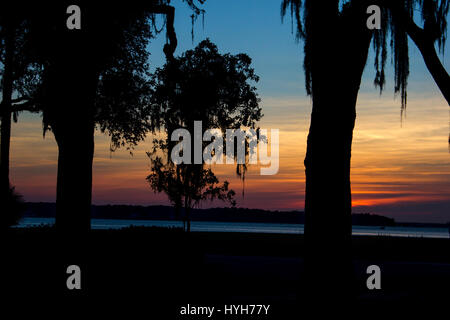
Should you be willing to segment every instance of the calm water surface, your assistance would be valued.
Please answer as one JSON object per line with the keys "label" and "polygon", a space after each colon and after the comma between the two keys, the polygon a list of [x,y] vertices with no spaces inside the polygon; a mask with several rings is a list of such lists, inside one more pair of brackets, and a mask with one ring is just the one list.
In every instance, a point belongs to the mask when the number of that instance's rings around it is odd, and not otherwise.
{"label": "calm water surface", "polygon": [[[264,233],[295,234],[303,234],[304,230],[304,224],[259,223],[237,222],[215,222],[195,221],[191,223],[191,230],[194,232],[231,232]],[[435,238],[449,238],[449,232],[447,228],[402,227],[384,227],[386,228],[371,226],[353,226],[353,235],[384,236],[418,237]],[[184,226],[181,221],[134,220],[93,219],[92,219],[91,224],[93,229],[119,229],[133,226],[180,227]],[[43,225],[50,225],[54,224],[54,218],[24,218],[17,227],[33,227]]]}

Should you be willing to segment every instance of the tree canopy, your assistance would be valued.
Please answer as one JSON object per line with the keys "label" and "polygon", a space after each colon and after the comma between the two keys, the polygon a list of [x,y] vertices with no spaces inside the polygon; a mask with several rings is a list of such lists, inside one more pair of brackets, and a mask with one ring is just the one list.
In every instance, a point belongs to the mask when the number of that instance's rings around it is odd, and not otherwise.
{"label": "tree canopy", "polygon": [[[152,161],[151,173],[147,178],[152,189],[156,192],[165,192],[178,211],[183,205],[187,215],[192,206],[197,205],[207,199],[213,200],[218,199],[235,205],[233,190],[229,190],[229,185],[227,181],[221,184],[210,168],[205,168],[205,163],[197,164],[184,164],[176,164],[169,158],[175,142],[170,140],[173,132],[178,129],[183,128],[193,133],[194,121],[201,121],[203,130],[212,129],[217,129],[224,133],[226,129],[237,129],[243,126],[254,128],[262,116],[259,100],[254,83],[259,79],[251,66],[251,58],[244,54],[233,55],[229,54],[220,54],[217,47],[209,40],[204,40],[195,49],[186,51],[182,56],[170,61],[163,67],[156,70],[153,79],[154,87],[151,97],[154,117],[155,121],[152,125],[165,133],[166,138],[154,140],[154,151],[148,154]],[[156,154],[161,150],[166,155],[166,159]],[[238,166],[237,173],[242,174],[243,167]]]}

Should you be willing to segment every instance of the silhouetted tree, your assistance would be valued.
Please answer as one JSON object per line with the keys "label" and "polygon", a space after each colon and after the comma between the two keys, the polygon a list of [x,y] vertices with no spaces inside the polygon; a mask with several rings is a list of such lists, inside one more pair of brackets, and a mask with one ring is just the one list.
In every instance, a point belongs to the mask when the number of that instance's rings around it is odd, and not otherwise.
{"label": "silhouetted tree", "polygon": [[[304,63],[307,93],[312,96],[313,106],[305,161],[306,181],[305,211],[306,215],[305,235],[309,250],[308,254],[309,268],[315,276],[309,277],[316,293],[326,300],[329,295],[333,297],[349,285],[351,226],[351,204],[350,171],[351,147],[356,114],[356,103],[362,75],[366,63],[371,42],[373,43],[375,52],[376,86],[383,90],[385,82],[385,64],[387,57],[387,42],[390,37],[395,73],[395,91],[401,94],[402,109],[406,106],[406,90],[409,71],[408,48],[408,36],[415,42],[422,54],[429,70],[448,102],[449,98],[450,82],[449,77],[438,58],[433,45],[437,42],[440,49],[444,48],[447,27],[446,20],[450,1],[417,0],[341,1],[283,0],[281,10],[282,17],[290,10],[292,16],[297,22],[297,36],[304,40]],[[366,12],[369,5],[379,5],[382,9],[382,29],[373,31],[367,29],[366,22],[369,16]],[[423,28],[418,27],[413,19],[415,7],[419,9],[423,23]]]}
{"label": "silhouetted tree", "polygon": [[[28,4],[22,10],[30,20],[30,29],[33,51],[39,64],[44,67],[41,105],[43,112],[44,129],[53,131],[58,147],[57,209],[56,224],[58,228],[68,231],[87,231],[90,227],[90,216],[92,192],[92,167],[94,148],[94,131],[97,126],[112,137],[111,149],[126,145],[132,147],[141,140],[150,129],[148,102],[149,86],[147,45],[152,36],[152,28],[156,14],[163,14],[166,19],[167,44],[163,47],[166,55],[171,60],[177,43],[173,25],[174,19],[174,8],[168,5],[169,1],[152,0],[141,3],[137,1],[128,2],[126,6],[111,3],[79,1],[68,1]],[[70,30],[66,27],[67,11],[68,5],[78,4],[81,9],[81,30]],[[193,0],[184,0],[196,14],[200,13]]]}
{"label": "silhouetted tree", "polygon": [[[184,206],[189,231],[189,215],[191,207],[207,199],[217,199],[226,201],[234,205],[234,192],[228,189],[228,182],[220,183],[210,168],[206,170],[203,158],[195,165],[194,143],[190,144],[191,151],[190,164],[175,164],[170,157],[175,143],[170,140],[174,131],[181,128],[187,129],[194,138],[194,121],[201,121],[202,130],[213,129],[220,130],[222,137],[227,129],[237,129],[241,126],[255,128],[255,124],[262,116],[256,89],[251,83],[259,80],[251,66],[251,59],[245,54],[232,55],[228,54],[220,54],[216,46],[208,40],[204,40],[193,50],[189,50],[180,57],[168,62],[164,67],[156,70],[154,78],[155,89],[152,95],[153,115],[160,115],[154,118],[163,120],[153,125],[166,133],[167,139],[154,140],[154,151],[148,155],[152,160],[152,173],[147,178],[153,190],[166,193],[178,212]],[[159,149],[167,155],[166,164],[160,155],[152,159]],[[241,175],[245,174],[245,163],[237,166],[237,173]],[[202,141],[202,153],[206,144]]]}

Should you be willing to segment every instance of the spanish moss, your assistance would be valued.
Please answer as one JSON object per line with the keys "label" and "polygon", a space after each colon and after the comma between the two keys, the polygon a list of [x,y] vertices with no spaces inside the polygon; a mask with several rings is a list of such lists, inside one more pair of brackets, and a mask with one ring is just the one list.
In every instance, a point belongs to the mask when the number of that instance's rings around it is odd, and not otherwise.
{"label": "spanish moss", "polygon": [[[446,18],[449,12],[450,0],[407,0],[397,3],[391,1],[375,0],[369,3],[380,6],[382,15],[381,24],[381,29],[374,31],[372,41],[375,59],[374,64],[375,74],[374,85],[379,89],[381,94],[385,88],[386,81],[385,76],[385,71],[388,52],[388,41],[390,45],[390,51],[392,64],[394,68],[394,93],[400,95],[402,111],[406,108],[407,100],[407,90],[409,71],[409,57],[408,36],[404,16],[397,13],[402,12],[409,17],[420,19],[426,34],[438,46],[439,50],[443,55],[447,36],[447,25]],[[311,72],[312,38],[309,25],[312,19],[311,10],[311,0],[283,0],[281,6],[281,14],[282,20],[289,11],[291,18],[296,21],[297,27],[296,38],[304,40],[304,57],[305,85],[308,96],[312,94],[312,77]],[[339,1],[340,9],[357,1]],[[420,14],[413,14],[420,11]]]}

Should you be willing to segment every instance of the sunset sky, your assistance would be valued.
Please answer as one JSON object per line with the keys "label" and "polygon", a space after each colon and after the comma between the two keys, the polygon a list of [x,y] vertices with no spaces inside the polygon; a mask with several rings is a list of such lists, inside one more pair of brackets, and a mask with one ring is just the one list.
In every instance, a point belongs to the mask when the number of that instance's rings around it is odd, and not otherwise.
{"label": "sunset sky", "polygon": [[[449,107],[431,78],[416,47],[410,43],[411,64],[406,115],[401,119],[400,98],[393,97],[392,68],[389,67],[387,88],[381,96],[374,87],[373,57],[369,58],[363,78],[357,109],[357,121],[354,136],[352,170],[353,212],[369,212],[393,217],[398,221],[450,222],[450,200]],[[303,210],[305,179],[303,163],[312,102],[304,90],[303,55],[303,44],[295,42],[289,18],[282,25],[280,17],[280,1],[216,1],[208,0],[204,7],[206,11],[204,25],[200,16],[195,24],[195,40],[191,39],[191,13],[181,1],[174,1],[177,8],[175,26],[179,43],[176,54],[195,47],[200,41],[208,37],[217,44],[221,52],[246,53],[253,59],[253,65],[261,80],[257,85],[264,116],[259,125],[263,128],[280,129],[280,171],[275,176],[260,176],[258,167],[250,168],[245,181],[245,197],[242,197],[242,183],[235,175],[235,166],[215,166],[215,171],[221,180],[228,179],[236,193],[239,207],[285,210]],[[110,153],[108,137],[97,132],[94,164],[93,197],[94,204],[141,204],[145,205],[168,204],[166,196],[152,193],[145,179],[149,172],[149,161],[145,153],[150,150],[150,137],[136,148],[132,157],[125,149]],[[42,137],[42,122],[40,116],[23,113],[13,128],[11,150],[12,182],[27,201],[55,201],[57,160],[57,149],[53,134]],[[160,33],[149,46],[152,69],[165,63],[162,48],[165,41],[165,33]],[[449,72],[450,55],[447,49],[445,55],[439,55]],[[204,203],[205,207],[222,205],[219,203]],[[160,18],[158,28],[163,23]]]}

